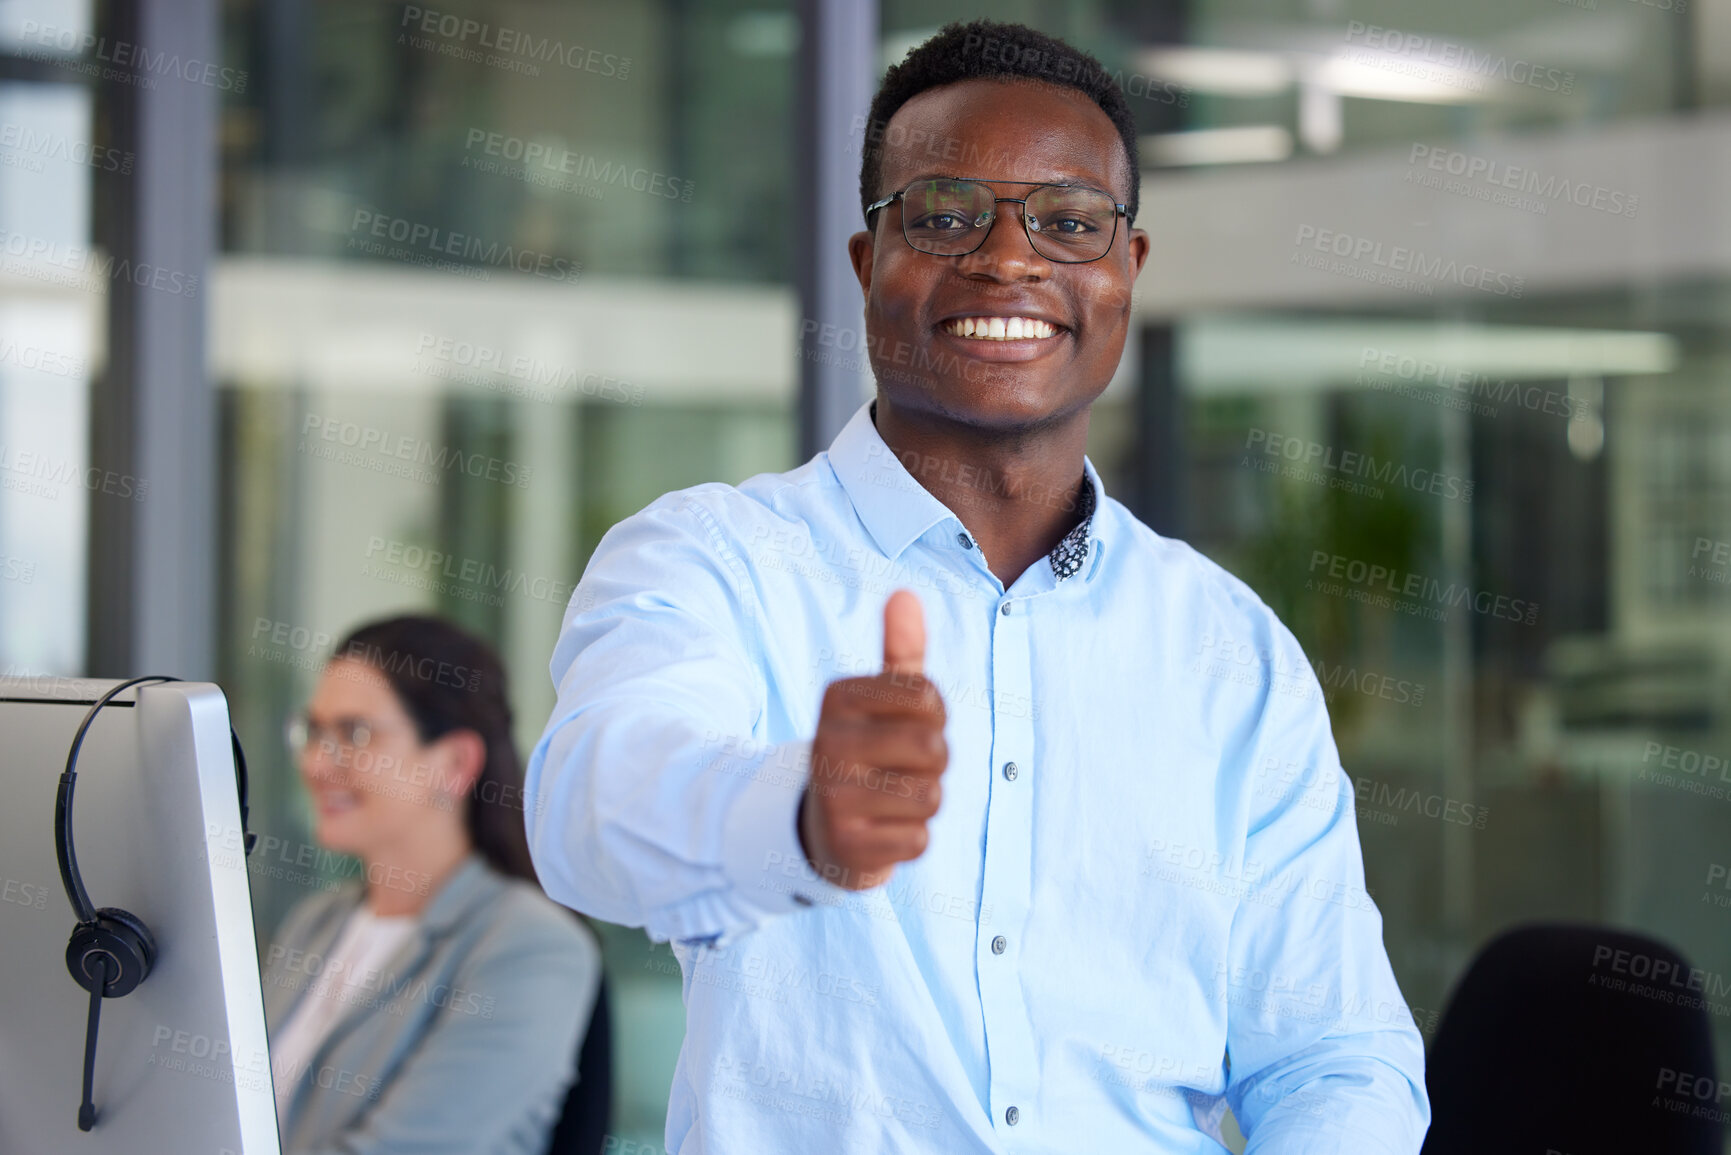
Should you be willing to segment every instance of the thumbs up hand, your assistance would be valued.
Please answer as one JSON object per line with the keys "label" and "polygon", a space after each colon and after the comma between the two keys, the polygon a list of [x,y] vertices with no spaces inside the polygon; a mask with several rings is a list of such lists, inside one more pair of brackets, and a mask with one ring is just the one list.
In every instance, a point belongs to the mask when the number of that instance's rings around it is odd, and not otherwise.
{"label": "thumbs up hand", "polygon": [[835,680],[827,686],[811,751],[811,770],[799,814],[799,834],[809,862],[820,875],[849,890],[864,890],[889,879],[895,863],[917,858],[927,846],[927,822],[937,812],[941,796],[940,778],[947,765],[944,701],[924,673],[925,630],[919,598],[907,590],[896,590],[886,602],[884,617],[884,669],[879,675]]}

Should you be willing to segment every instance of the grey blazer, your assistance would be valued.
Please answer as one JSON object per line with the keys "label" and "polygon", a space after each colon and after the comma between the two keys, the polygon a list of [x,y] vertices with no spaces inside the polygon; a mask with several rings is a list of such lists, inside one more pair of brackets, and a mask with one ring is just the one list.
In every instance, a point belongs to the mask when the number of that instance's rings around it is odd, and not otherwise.
{"label": "grey blazer", "polygon": [[[600,951],[592,933],[533,885],[501,875],[473,853],[430,901],[405,946],[354,997],[303,1070],[290,1076],[297,1084],[279,1126],[285,1155],[542,1155],[575,1072],[576,1051],[586,1029],[600,979]],[[359,880],[304,900],[291,910],[266,954],[263,976],[268,1031],[274,1035],[310,988],[342,989],[340,978],[324,974],[323,958],[365,892]]]}

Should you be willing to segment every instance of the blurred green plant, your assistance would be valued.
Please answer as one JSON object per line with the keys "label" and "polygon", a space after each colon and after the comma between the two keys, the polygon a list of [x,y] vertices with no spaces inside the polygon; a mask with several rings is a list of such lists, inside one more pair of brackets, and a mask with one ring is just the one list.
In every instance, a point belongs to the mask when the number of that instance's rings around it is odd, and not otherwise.
{"label": "blurred green plant", "polygon": [[[1313,667],[1318,663],[1387,669],[1395,620],[1387,611],[1316,591],[1320,555],[1343,557],[1400,572],[1414,572],[1436,534],[1435,498],[1385,484],[1378,498],[1274,474],[1266,474],[1268,515],[1258,530],[1240,544],[1238,573],[1294,632]],[[1380,460],[1412,458],[1389,425],[1379,425],[1352,440]],[[1329,703],[1337,737],[1352,728],[1366,704],[1361,694],[1337,694]]]}

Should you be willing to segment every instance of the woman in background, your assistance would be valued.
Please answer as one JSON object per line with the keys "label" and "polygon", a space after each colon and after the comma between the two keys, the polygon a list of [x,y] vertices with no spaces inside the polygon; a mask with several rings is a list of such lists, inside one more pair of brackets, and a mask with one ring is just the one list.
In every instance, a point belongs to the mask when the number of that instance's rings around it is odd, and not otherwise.
{"label": "woman in background", "polygon": [[338,645],[291,737],[314,808],[314,838],[323,847],[361,859],[361,877],[300,901],[285,919],[266,955],[264,987],[280,1133],[287,1155],[542,1155],[575,1073],[575,1062],[600,982],[600,949],[588,929],[542,894],[525,841],[521,766],[513,740],[503,667],[490,646],[446,622],[431,617],[400,617],[363,626]]}

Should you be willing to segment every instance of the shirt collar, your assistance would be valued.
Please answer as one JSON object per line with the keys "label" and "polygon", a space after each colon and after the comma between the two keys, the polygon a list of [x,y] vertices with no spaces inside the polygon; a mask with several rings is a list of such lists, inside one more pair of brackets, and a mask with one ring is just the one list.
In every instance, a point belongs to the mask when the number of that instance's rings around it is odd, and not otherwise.
{"label": "shirt collar", "polygon": [[[950,518],[959,521],[955,514],[920,484],[882,439],[872,419],[872,400],[862,403],[831,443],[826,457],[874,542],[887,557],[895,559],[932,527]],[[1092,575],[1093,567],[1085,565],[1101,542],[1101,512],[1105,507],[1104,487],[1092,462],[1084,456],[1084,472],[1089,487],[1083,497],[1083,519],[1048,555],[1056,579],[1060,581],[1080,570]]]}
{"label": "shirt collar", "polygon": [[1082,568],[1086,561],[1093,545],[1092,526],[1098,502],[1094,479],[1089,478],[1081,497],[1082,519],[1049,553],[1048,558],[1056,580],[1063,581]]}

